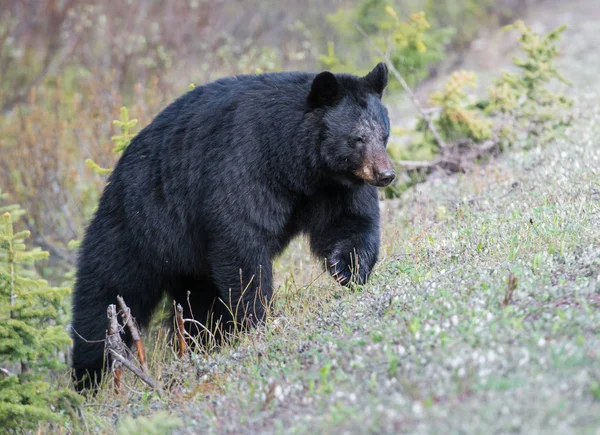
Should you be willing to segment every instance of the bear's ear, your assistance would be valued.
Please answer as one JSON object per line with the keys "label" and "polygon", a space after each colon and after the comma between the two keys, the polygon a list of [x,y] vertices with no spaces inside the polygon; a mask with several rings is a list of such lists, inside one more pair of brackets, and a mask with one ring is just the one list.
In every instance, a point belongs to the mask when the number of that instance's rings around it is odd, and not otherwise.
{"label": "bear's ear", "polygon": [[339,91],[339,84],[334,74],[328,71],[325,71],[318,74],[313,80],[308,98],[308,102],[315,107],[331,104],[337,100]]}
{"label": "bear's ear", "polygon": [[387,85],[388,81],[388,66],[383,62],[381,62],[376,65],[374,69],[365,76],[364,79],[375,91],[381,99],[384,90]]}

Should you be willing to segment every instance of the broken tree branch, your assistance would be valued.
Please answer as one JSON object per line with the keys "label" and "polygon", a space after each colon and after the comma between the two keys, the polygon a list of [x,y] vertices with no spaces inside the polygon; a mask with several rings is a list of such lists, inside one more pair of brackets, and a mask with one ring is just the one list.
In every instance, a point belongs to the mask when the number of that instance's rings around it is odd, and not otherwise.
{"label": "broken tree branch", "polygon": [[[116,308],[115,304],[110,304],[107,309],[108,327],[106,341],[106,351],[110,353],[121,352],[126,351],[126,347],[121,339],[120,334]],[[112,362],[112,368],[114,379],[114,387],[117,394],[121,394],[121,385],[122,363],[113,359]]]}
{"label": "broken tree branch", "polygon": [[106,341],[106,351],[111,357],[110,359],[114,376],[115,388],[118,394],[121,392],[121,385],[122,367],[127,368],[145,383],[155,390],[161,391],[159,384],[151,377],[138,368],[128,359],[122,355],[127,355],[127,347],[120,337],[120,329],[117,316],[116,305],[112,304],[107,308],[108,326],[108,331]]}
{"label": "broken tree branch", "polygon": [[401,166],[409,170],[432,170],[435,168],[442,168],[454,172],[464,171],[470,167],[475,161],[483,156],[491,154],[498,145],[498,140],[489,140],[479,144],[473,144],[469,141],[463,144],[465,147],[458,143],[447,149],[442,151],[440,156],[432,160],[416,161],[408,160],[393,160],[394,164]]}
{"label": "broken tree branch", "polygon": [[356,28],[370,43],[378,54],[378,55],[382,57],[390,70],[395,77],[400,83],[409,97],[434,137],[440,149],[444,149],[448,146],[441,137],[426,111],[421,105],[418,99],[403,77],[390,60],[389,56],[380,49],[375,42],[362,28],[359,24],[355,23]]}
{"label": "broken tree branch", "polygon": [[57,246],[53,243],[48,240],[40,233],[32,219],[26,219],[26,227],[30,232],[33,239],[33,243],[50,253],[51,257],[55,257],[71,265],[76,265],[76,256],[72,254],[66,250]]}
{"label": "broken tree branch", "polygon": [[146,373],[148,372],[143,345],[141,338],[141,335],[133,317],[132,317],[130,308],[126,304],[123,298],[119,295],[117,298],[122,311],[123,320],[125,324],[128,328],[131,334],[133,342],[135,343],[139,360],[143,371]]}

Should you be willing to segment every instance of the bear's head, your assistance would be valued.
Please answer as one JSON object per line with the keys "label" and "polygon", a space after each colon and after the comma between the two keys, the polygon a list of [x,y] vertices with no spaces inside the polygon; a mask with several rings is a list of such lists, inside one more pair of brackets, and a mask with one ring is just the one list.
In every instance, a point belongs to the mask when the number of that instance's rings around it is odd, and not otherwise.
{"label": "bear's head", "polygon": [[390,124],[387,111],[381,101],[382,95],[388,80],[388,70],[385,63],[380,63],[369,73],[363,77],[321,71],[313,80],[308,98],[308,104],[318,111],[321,122],[320,153],[321,162],[336,181],[346,185],[355,185],[365,183],[380,187],[389,185],[395,178],[394,168],[386,152],[386,147],[389,135]]}

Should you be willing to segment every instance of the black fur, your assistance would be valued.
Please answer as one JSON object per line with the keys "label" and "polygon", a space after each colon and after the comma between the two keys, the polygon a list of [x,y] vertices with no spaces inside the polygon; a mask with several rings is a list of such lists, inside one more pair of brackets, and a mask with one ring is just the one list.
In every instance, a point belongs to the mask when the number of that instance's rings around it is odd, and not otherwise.
{"label": "black fur", "polygon": [[[206,324],[208,313],[230,321],[229,310],[215,299],[220,298],[241,315],[249,315],[253,323],[264,319],[265,305],[272,295],[272,261],[298,233],[308,234],[314,254],[320,259],[326,258],[333,274],[345,285],[352,279],[366,281],[378,257],[380,238],[377,190],[354,173],[370,161],[369,153],[385,151],[390,122],[379,97],[388,78],[379,65],[368,79],[339,74],[279,73],[225,78],[194,89],[172,103],[132,140],[110,177],[81,246],[73,303],[73,366],[79,389],[91,385],[81,380],[86,372],[99,377],[104,363],[102,339],[105,335],[107,306],[123,296],[141,327],[148,325],[152,313],[165,291],[189,312],[185,294],[191,290],[190,302],[195,319]],[[352,272],[354,255],[358,255],[359,267]],[[239,306],[243,286],[248,287]]]}

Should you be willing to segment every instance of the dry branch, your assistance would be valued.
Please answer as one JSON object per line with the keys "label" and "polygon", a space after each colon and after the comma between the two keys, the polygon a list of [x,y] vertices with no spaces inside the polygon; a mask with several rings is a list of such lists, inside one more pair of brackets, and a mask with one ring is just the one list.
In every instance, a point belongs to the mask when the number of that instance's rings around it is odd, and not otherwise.
{"label": "dry branch", "polygon": [[120,326],[118,322],[116,307],[114,304],[110,304],[107,311],[108,323],[108,331],[106,341],[106,351],[110,356],[114,376],[115,388],[118,393],[121,391],[121,384],[122,366],[127,368],[149,386],[156,390],[161,390],[159,384],[151,377],[135,366],[130,360],[123,356],[127,354],[127,347],[120,337]]}
{"label": "dry branch", "polygon": [[183,358],[184,355],[187,349],[187,346],[184,335],[185,329],[185,322],[183,316],[183,309],[181,305],[177,303],[175,313],[176,327],[178,342],[178,354],[179,358]]}
{"label": "dry branch", "polygon": [[[18,105],[24,101],[33,89],[41,84],[47,76],[51,75],[61,67],[68,59],[75,50],[79,42],[79,37],[78,37],[71,40],[57,52],[52,54],[52,58],[47,60],[43,68],[24,88],[19,91],[11,98],[4,102],[0,110],[1,113],[7,113],[13,110]],[[50,53],[47,53],[47,58]]]}
{"label": "dry branch", "polygon": [[133,317],[132,317],[130,308],[126,304],[124,300],[121,296],[116,296],[122,311],[123,320],[125,324],[128,328],[131,334],[134,343],[135,343],[139,360],[143,371],[146,373],[148,372],[143,345],[141,338],[141,335]]}
{"label": "dry branch", "polygon": [[70,265],[76,265],[76,256],[68,252],[64,249],[58,246],[51,242],[42,235],[37,228],[33,219],[27,218],[25,223],[27,228],[30,232],[34,244],[49,252],[52,258],[56,257],[57,258],[64,261]]}
{"label": "dry branch", "polygon": [[[107,309],[108,327],[106,341],[106,351],[112,354],[114,353],[126,351],[126,347],[120,336],[119,325],[117,317],[116,307],[114,304],[110,304]],[[112,360],[112,368],[114,379],[114,386],[117,393],[121,393],[121,385],[122,363],[118,360]]]}
{"label": "dry branch", "polygon": [[389,55],[385,53],[380,49],[372,38],[364,31],[360,25],[355,24],[356,29],[368,40],[378,54],[378,55],[382,57],[395,77],[400,83],[409,97],[434,137],[440,149],[444,149],[448,146],[441,137],[426,111],[421,105],[418,99],[403,77],[390,60]]}
{"label": "dry branch", "polygon": [[430,171],[436,168],[441,168],[453,172],[458,172],[467,170],[475,161],[483,156],[491,154],[498,145],[497,140],[491,140],[478,144],[474,144],[466,143],[469,146],[463,147],[458,144],[441,151],[441,155],[433,160],[427,161],[394,160],[394,163],[409,170],[418,170],[422,169]]}

